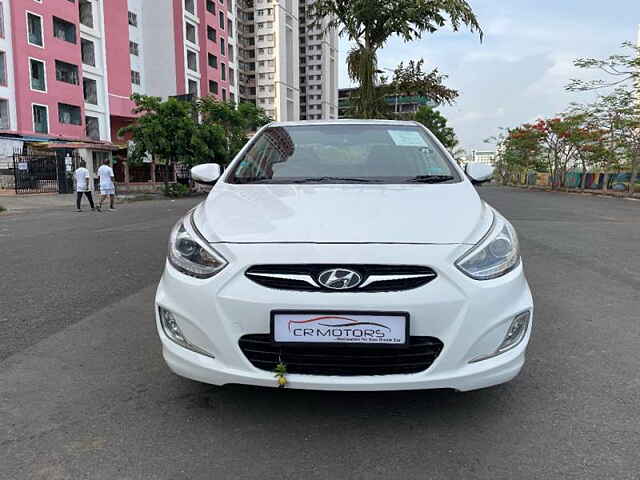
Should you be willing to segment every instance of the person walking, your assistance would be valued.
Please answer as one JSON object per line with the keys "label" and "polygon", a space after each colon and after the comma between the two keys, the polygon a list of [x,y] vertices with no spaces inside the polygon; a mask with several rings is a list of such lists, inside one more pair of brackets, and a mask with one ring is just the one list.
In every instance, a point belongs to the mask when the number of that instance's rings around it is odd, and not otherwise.
{"label": "person walking", "polygon": [[88,170],[86,167],[86,162],[80,160],[79,166],[74,173],[74,177],[76,185],[76,203],[77,211],[81,213],[81,202],[83,194],[87,197],[92,211],[95,211],[95,207],[92,195],[89,186],[90,175]]}
{"label": "person walking", "polygon": [[110,211],[115,211],[114,202],[115,193],[114,174],[113,170],[109,165],[109,159],[104,159],[103,164],[98,170],[101,198],[99,203],[98,210],[101,211],[104,200],[109,196],[110,202]]}

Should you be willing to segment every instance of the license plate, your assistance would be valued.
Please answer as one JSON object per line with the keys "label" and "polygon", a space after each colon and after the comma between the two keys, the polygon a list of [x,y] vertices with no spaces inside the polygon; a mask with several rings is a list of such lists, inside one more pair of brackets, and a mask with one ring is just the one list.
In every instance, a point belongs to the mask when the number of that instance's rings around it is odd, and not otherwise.
{"label": "license plate", "polygon": [[285,343],[334,343],[406,345],[409,317],[407,313],[376,313],[362,312],[354,313],[332,312],[272,312],[272,334],[274,342]]}

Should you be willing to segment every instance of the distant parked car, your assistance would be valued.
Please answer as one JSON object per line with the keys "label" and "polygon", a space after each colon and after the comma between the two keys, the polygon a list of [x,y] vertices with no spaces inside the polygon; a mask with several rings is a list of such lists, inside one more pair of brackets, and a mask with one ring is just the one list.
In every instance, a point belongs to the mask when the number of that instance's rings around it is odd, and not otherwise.
{"label": "distant parked car", "polygon": [[[629,187],[631,178],[631,172],[626,172],[624,173],[620,173],[616,175],[611,184],[611,189],[617,191],[629,191]],[[640,174],[636,179],[634,187],[634,192],[640,192]]]}

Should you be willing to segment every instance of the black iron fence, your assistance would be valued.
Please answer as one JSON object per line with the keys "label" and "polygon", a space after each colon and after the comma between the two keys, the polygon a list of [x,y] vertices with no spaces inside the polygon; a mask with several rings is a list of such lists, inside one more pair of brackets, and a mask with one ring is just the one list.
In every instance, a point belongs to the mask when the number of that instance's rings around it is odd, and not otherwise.
{"label": "black iron fence", "polygon": [[13,156],[13,171],[15,182],[15,191],[20,194],[29,193],[72,193],[74,189],[73,180],[73,173],[79,163],[79,157],[75,155],[63,155],[50,152],[36,152],[32,151],[28,153],[15,152]]}

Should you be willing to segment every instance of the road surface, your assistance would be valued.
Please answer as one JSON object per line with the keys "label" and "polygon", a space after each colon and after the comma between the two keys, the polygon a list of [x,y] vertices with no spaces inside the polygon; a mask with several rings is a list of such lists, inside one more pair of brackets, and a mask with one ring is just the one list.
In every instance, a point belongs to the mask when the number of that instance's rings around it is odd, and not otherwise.
{"label": "road surface", "polygon": [[168,232],[175,220],[193,204],[193,200],[147,202],[124,206],[118,213],[97,215],[58,210],[0,218],[0,474],[1,479],[308,479],[538,479],[640,479],[640,203],[622,200],[483,187],[480,194],[513,221],[519,232],[526,269],[536,302],[535,327],[525,368],[519,378],[503,386],[463,394],[449,391],[342,393],[262,389],[237,386],[218,388],[191,382],[169,373],[162,360],[152,314],[154,287],[161,271]]}

